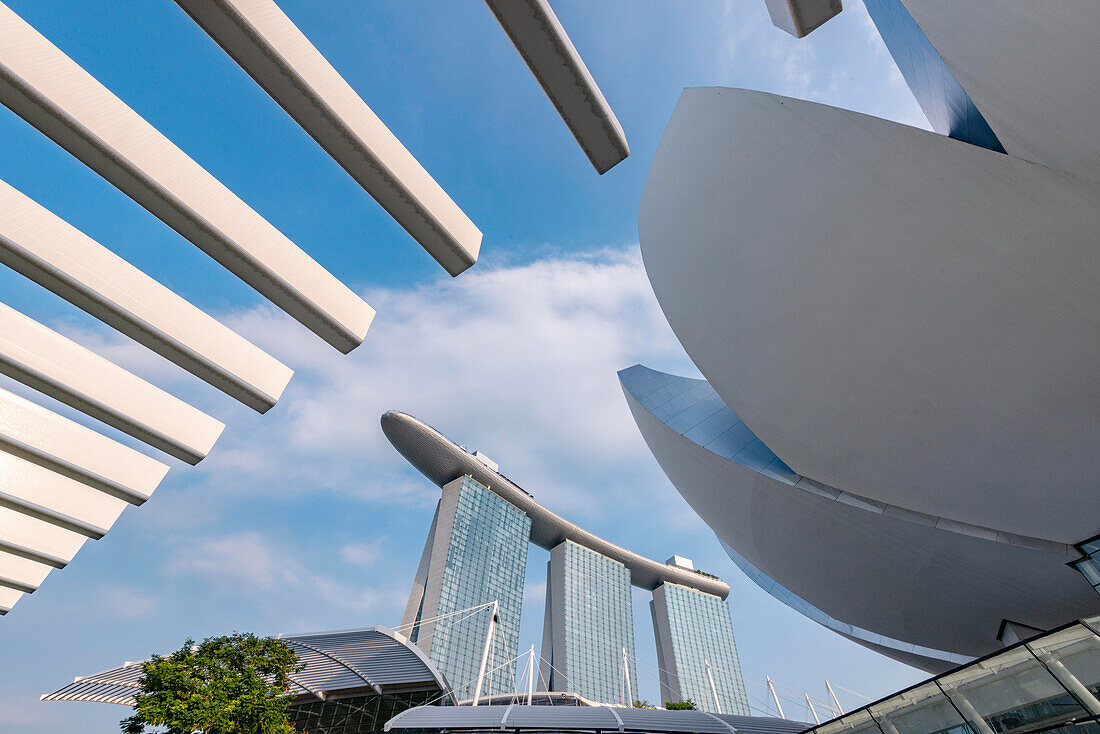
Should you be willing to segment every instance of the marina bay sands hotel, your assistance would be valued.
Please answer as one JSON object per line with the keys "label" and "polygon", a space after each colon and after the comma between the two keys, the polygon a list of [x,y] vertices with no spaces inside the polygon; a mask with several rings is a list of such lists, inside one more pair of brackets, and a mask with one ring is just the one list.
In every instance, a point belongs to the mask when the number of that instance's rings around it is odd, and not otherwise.
{"label": "marina bay sands hotel", "polygon": [[549,550],[539,690],[570,692],[594,702],[621,703],[637,689],[631,585],[652,591],[651,612],[657,649],[662,702],[691,699],[700,710],[717,713],[750,715],[727,603],[729,586],[716,577],[695,570],[689,560],[674,556],[666,564],[645,558],[582,529],[537,503],[532,496],[499,472],[497,465],[479,452],[469,452],[428,425],[404,413],[388,412],[380,419],[385,435],[404,457],[442,490],[402,623],[413,627],[409,636],[445,674],[458,697],[471,697],[486,649],[486,626],[470,623],[454,613],[494,601],[498,602],[497,628],[485,669],[497,671],[485,681],[482,696],[513,692],[528,548],[530,542]]}

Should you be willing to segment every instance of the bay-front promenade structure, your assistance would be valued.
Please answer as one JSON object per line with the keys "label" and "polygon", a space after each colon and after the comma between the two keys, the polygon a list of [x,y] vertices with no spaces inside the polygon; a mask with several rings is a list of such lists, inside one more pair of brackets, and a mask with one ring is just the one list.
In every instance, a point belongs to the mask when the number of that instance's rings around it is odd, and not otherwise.
{"label": "bay-front promenade structure", "polygon": [[[637,692],[631,586],[653,591],[651,611],[658,648],[662,701],[690,699],[707,712],[748,715],[748,706],[727,602],[729,586],[716,577],[696,571],[689,560],[674,556],[666,564],[651,560],[600,538],[538,504],[532,496],[499,472],[499,466],[479,452],[470,452],[411,415],[390,411],[381,418],[384,434],[412,465],[443,489],[401,625],[447,676],[458,699],[473,697],[487,640],[492,639],[482,695],[503,694],[514,690],[520,618],[528,544],[533,543],[549,551],[539,690],[570,692],[596,702],[628,704]],[[472,625],[457,612],[496,602],[495,636],[488,638],[485,624]]]}
{"label": "bay-front promenade structure", "polygon": [[[1100,110],[1100,57],[1094,41],[1100,4],[1079,0],[1039,4],[932,0],[865,0],[866,9],[934,131],[798,99],[745,89],[697,88],[683,92],[653,159],[639,207],[639,240],[647,275],[670,326],[706,380],[667,375],[636,365],[620,372],[622,387],[641,434],[672,483],[722,540],[736,565],[779,600],[854,641],[931,672],[941,672],[1029,634],[1100,612],[1095,538],[1100,534],[1100,379],[1100,138],[1095,133]],[[839,2],[775,2],[797,16],[801,9],[839,10]],[[797,36],[813,30],[814,22],[792,25]]]}

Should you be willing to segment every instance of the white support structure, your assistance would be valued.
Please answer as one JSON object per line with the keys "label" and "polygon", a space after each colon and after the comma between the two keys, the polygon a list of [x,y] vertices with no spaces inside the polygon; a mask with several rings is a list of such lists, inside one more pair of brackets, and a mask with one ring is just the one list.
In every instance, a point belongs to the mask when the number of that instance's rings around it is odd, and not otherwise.
{"label": "white support structure", "polygon": [[812,716],[816,724],[820,724],[821,723],[815,708],[811,699],[808,693],[804,693],[807,705]]}
{"label": "white support structure", "polygon": [[362,342],[373,318],[374,310],[296,245],[10,9],[0,3],[0,101],[326,341],[346,354]]}
{"label": "white support structure", "polygon": [[780,718],[787,719],[784,713],[778,697],[776,691],[774,684],[770,677],[766,675],[767,687],[772,695],[773,699],[778,711]]}
{"label": "white support structure", "polygon": [[624,691],[626,698],[624,705],[629,708],[633,706],[633,699],[629,668],[629,660],[627,651],[625,645],[622,649],[622,664],[624,684]]}
{"label": "white support structure", "polygon": [[838,714],[838,715],[842,715],[845,713],[843,708],[840,703],[836,695],[830,682],[826,678],[825,683],[828,691]]}
{"label": "white support structure", "polygon": [[23,593],[30,593],[42,582],[51,568],[64,568],[87,539],[102,537],[128,503],[141,504],[150,496],[167,471],[168,467],[127,447],[0,388],[0,614],[6,613]]}
{"label": "white support structure", "polygon": [[458,275],[476,262],[483,234],[288,17],[280,9],[273,0],[175,0],[309,135],[452,275]]}
{"label": "white support structure", "polygon": [[499,605],[498,601],[494,600],[491,607],[491,615],[487,631],[485,644],[481,661],[472,703],[473,707],[478,705],[485,676],[486,668],[491,649]]}
{"label": "white support structure", "polygon": [[0,180],[0,261],[143,345],[257,411],[265,412],[277,402],[293,373],[290,369],[239,335],[60,218],[4,182]]}
{"label": "white support structure", "polygon": [[533,705],[532,704],[534,686],[535,666],[535,648],[533,643],[530,648],[528,663],[527,682],[527,706]]}
{"label": "white support structure", "polygon": [[629,156],[629,148],[621,126],[589,71],[550,6],[547,0],[486,0],[488,6],[525,61],[598,173],[602,174]]}
{"label": "white support structure", "polygon": [[718,714],[722,714],[721,704],[717,692],[713,677],[711,664],[705,658],[704,661],[708,685],[715,702],[716,711]]}
{"label": "white support structure", "polygon": [[167,466],[89,429],[0,388],[0,452],[10,453],[69,477],[135,505],[144,503],[168,471]]}
{"label": "white support structure", "polygon": [[224,424],[89,350],[0,302],[0,372],[7,375],[188,463],[195,464],[205,457],[224,428]]}

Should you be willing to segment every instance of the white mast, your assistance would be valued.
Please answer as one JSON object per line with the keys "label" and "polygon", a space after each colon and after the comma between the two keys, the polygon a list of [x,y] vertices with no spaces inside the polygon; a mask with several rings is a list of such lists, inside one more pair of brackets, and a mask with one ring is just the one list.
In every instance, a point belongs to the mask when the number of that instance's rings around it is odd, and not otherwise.
{"label": "white mast", "polygon": [[805,693],[806,702],[814,719],[816,724],[820,724],[821,723],[819,718],[814,707],[811,699],[807,693]]}
{"label": "white mast", "polygon": [[534,660],[535,662],[535,649],[533,643],[530,648],[528,667],[528,677],[527,704],[529,707],[532,703],[535,669]]}
{"label": "white mast", "polygon": [[498,601],[494,600],[491,607],[492,611],[488,627],[483,655],[481,661],[472,706],[478,705],[484,679],[487,664],[494,632],[495,624],[497,620],[498,605]]}
{"label": "white mast", "polygon": [[786,719],[786,718],[780,703],[773,683],[769,676],[766,676],[767,686],[772,695],[779,714],[781,718]]}
{"label": "white mast", "polygon": [[625,688],[626,699],[625,706],[629,708],[633,706],[632,692],[629,674],[628,658],[625,646],[622,649],[622,657]]}
{"label": "white mast", "polygon": [[825,681],[828,691],[837,710],[839,715],[843,715],[845,712],[838,700],[832,687],[829,681],[826,679]]}
{"label": "white mast", "polygon": [[712,694],[714,698],[717,711],[718,714],[723,714],[711,671],[711,664],[705,658],[704,661],[706,668],[706,674]]}

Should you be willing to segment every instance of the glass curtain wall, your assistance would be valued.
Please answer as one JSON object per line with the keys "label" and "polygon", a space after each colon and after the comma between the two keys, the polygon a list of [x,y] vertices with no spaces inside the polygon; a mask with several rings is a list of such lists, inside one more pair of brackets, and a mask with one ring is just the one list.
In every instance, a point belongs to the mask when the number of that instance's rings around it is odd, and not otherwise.
{"label": "glass curtain wall", "polygon": [[808,730],[807,734],[1037,734],[1100,734],[1100,636],[1096,630],[1100,618],[1090,618],[1028,640],[860,710]]}

